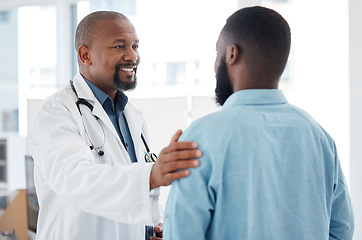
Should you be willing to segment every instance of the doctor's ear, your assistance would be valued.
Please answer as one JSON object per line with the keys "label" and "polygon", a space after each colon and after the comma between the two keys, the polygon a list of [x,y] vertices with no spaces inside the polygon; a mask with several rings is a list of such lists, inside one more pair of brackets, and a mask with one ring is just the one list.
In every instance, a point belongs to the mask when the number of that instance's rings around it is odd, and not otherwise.
{"label": "doctor's ear", "polygon": [[78,55],[79,59],[83,64],[87,66],[91,65],[90,56],[89,50],[87,46],[83,45],[81,45],[78,49]]}
{"label": "doctor's ear", "polygon": [[241,51],[239,47],[237,45],[233,44],[233,45],[227,47],[226,52],[226,62],[232,65],[238,61],[241,56]]}

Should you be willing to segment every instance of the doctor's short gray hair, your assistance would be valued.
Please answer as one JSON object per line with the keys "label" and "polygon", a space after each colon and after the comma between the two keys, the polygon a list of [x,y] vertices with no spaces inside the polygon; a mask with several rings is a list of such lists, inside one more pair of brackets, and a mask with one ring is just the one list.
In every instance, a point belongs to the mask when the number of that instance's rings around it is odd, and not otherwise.
{"label": "doctor's short gray hair", "polygon": [[98,23],[99,23],[106,20],[118,20],[116,19],[129,21],[127,17],[122,14],[118,12],[112,11],[98,11],[89,14],[81,20],[77,27],[75,35],[75,48],[77,52],[78,50],[81,45],[88,46],[91,44],[94,39],[95,32],[97,31]]}

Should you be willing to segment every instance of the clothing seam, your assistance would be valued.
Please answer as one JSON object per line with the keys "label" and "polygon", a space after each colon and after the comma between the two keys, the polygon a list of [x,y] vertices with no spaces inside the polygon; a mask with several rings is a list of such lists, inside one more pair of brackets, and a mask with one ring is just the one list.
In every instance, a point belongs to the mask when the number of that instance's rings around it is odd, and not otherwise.
{"label": "clothing seam", "polygon": [[[235,126],[234,125],[240,115],[241,114],[245,111],[245,107],[241,107],[243,108],[239,111],[239,113],[235,115],[234,119],[231,121],[230,122],[231,126]],[[228,140],[225,145],[226,147],[223,154],[222,158],[225,159],[226,159],[226,155],[228,152],[227,150],[230,146],[230,142],[233,140],[230,138],[228,138]],[[226,161],[222,161],[223,165],[222,163],[221,179],[223,179],[224,175],[224,171],[225,167],[224,168],[225,162]],[[232,132],[233,128],[228,128],[227,136],[229,136],[230,132]],[[218,186],[220,186],[220,184],[223,184],[220,181]]]}

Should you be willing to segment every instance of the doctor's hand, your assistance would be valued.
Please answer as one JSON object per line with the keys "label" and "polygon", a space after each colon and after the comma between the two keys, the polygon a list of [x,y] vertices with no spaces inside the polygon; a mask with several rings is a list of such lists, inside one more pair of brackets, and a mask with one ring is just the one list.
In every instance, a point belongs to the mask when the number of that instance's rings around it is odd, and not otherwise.
{"label": "doctor's hand", "polygon": [[173,136],[169,145],[161,151],[157,159],[152,168],[150,176],[150,190],[162,186],[166,186],[170,185],[173,181],[187,176],[190,174],[190,170],[187,168],[193,168],[199,166],[199,162],[198,158],[202,156],[202,152],[197,149],[198,144],[194,142],[177,142],[183,131],[178,130]]}

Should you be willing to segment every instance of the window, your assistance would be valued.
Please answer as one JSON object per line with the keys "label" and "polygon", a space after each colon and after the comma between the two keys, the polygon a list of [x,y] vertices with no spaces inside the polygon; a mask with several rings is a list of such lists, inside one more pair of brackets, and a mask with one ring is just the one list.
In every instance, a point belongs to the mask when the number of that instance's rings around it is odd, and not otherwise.
{"label": "window", "polygon": [[2,183],[6,183],[7,179],[7,169],[6,165],[7,159],[6,144],[6,140],[4,139],[0,139],[0,184]]}
{"label": "window", "polygon": [[0,12],[0,28],[1,36],[7,36],[0,38],[0,82],[1,86],[0,91],[0,102],[5,104],[0,104],[0,132],[18,132],[18,118],[17,114],[18,108],[18,41],[17,24],[18,22],[17,17],[18,15],[16,10],[12,10],[10,11],[4,11]]}
{"label": "window", "polygon": [[272,4],[285,3],[291,2],[291,0],[261,0],[261,4],[263,5],[264,4],[270,3]]}
{"label": "window", "polygon": [[0,11],[0,23],[5,23],[9,21],[10,16],[10,12],[8,11]]}
{"label": "window", "polygon": [[18,33],[18,47],[19,57],[18,61],[19,83],[19,112],[20,124],[19,128],[21,135],[26,135],[27,129],[27,97],[31,94],[34,89],[38,89],[36,93],[38,95],[39,90],[44,90],[48,92],[54,91],[57,87],[57,55],[56,24],[56,8],[53,4],[48,6],[38,6],[22,7],[18,9],[18,19],[17,23]]}

